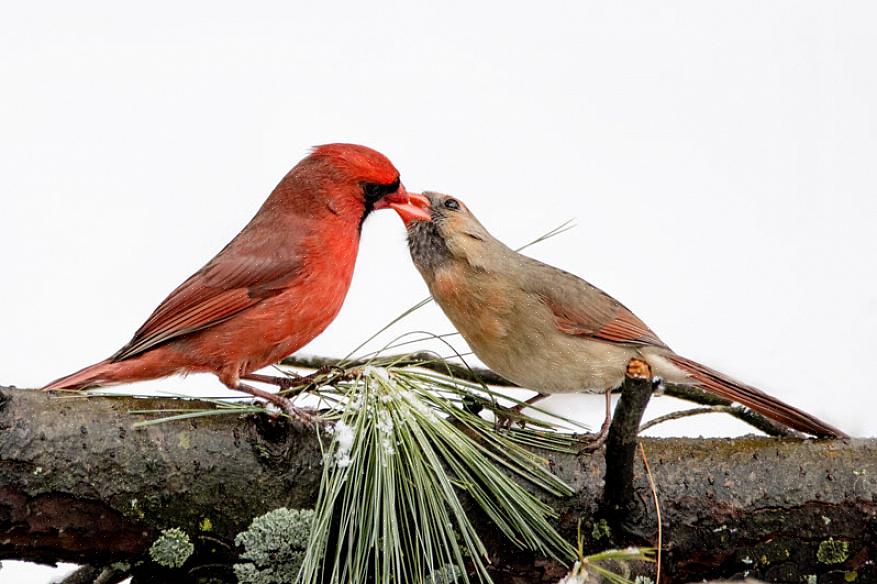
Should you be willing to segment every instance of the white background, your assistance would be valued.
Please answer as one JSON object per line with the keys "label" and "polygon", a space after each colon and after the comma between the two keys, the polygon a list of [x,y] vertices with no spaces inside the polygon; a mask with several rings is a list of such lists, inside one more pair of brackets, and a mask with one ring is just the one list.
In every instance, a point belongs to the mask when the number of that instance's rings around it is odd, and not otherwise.
{"label": "white background", "polygon": [[[410,190],[442,190],[461,196],[495,235],[516,246],[572,217],[580,227],[531,250],[533,255],[585,277],[621,299],[677,351],[736,375],[857,435],[877,435],[873,357],[877,342],[877,246],[874,235],[877,212],[877,77],[874,3],[795,2],[558,3],[282,3],[270,4],[150,2],[138,8],[113,2],[13,3],[0,10],[0,328],[0,383],[34,387],[105,357],[121,346],[169,291],[212,256],[246,223],[282,175],[315,144],[344,140],[374,146],[394,160]],[[409,261],[400,220],[389,212],[376,214],[365,226],[356,276],[342,314],[306,351],[339,356],[426,293]],[[661,433],[726,435],[749,431],[735,422],[712,416],[668,424]],[[149,384],[151,390],[217,394],[222,386],[209,375]],[[550,407],[578,411],[592,423],[600,417],[599,399],[565,395],[545,402]],[[451,329],[433,305],[410,317],[394,331]],[[0,583],[47,582],[48,571],[28,576],[20,564],[4,563]],[[649,417],[676,406],[665,397],[653,404]]]}

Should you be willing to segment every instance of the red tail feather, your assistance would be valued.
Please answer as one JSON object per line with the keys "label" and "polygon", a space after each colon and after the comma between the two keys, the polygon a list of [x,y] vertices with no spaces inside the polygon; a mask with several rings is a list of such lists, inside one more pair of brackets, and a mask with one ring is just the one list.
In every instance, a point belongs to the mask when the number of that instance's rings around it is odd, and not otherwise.
{"label": "red tail feather", "polygon": [[819,437],[842,438],[848,437],[845,433],[807,413],[783,402],[753,387],[735,380],[717,371],[693,361],[674,354],[670,359],[678,366],[690,374],[704,389],[716,395],[739,403],[773,420],[799,431]]}
{"label": "red tail feather", "polygon": [[54,380],[42,388],[44,391],[65,389],[76,390],[84,389],[90,387],[104,385],[111,383],[115,381],[112,371],[116,364],[108,359],[87,367],[67,376]]}

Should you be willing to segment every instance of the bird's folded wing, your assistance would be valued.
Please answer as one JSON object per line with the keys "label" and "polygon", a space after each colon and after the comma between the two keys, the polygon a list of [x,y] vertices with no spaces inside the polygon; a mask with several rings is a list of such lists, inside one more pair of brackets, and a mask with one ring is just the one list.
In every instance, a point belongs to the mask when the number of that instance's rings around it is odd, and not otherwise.
{"label": "bird's folded wing", "polygon": [[532,260],[540,265],[535,271],[538,275],[528,281],[528,288],[537,294],[554,315],[556,327],[563,333],[616,343],[646,345],[667,347],[654,332],[625,306],[598,288],[572,274]]}
{"label": "bird's folded wing", "polygon": [[276,295],[286,288],[296,276],[297,266],[294,261],[286,261],[276,257],[241,256],[224,258],[220,256],[213,260],[182,284],[167,297],[135,334],[131,341],[110,358],[115,362],[133,357],[172,339],[216,325],[257,304],[266,298]]}
{"label": "bird's folded wing", "polygon": [[618,343],[666,346],[643,322],[624,306],[618,304],[611,318],[601,321],[594,320],[584,313],[573,312],[567,307],[548,304],[556,318],[556,326],[562,332],[572,335],[589,337],[600,340]]}

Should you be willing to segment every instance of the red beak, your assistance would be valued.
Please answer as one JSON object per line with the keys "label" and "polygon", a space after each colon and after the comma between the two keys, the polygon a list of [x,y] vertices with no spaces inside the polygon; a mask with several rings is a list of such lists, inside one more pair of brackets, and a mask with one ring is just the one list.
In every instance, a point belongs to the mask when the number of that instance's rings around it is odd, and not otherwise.
{"label": "red beak", "polygon": [[406,226],[415,221],[432,221],[431,211],[431,201],[424,195],[415,193],[408,193],[408,201],[401,203],[391,202],[389,206],[395,210],[402,219]]}
{"label": "red beak", "polygon": [[398,190],[392,193],[387,194],[374,203],[373,209],[376,210],[390,208],[394,204],[408,204],[410,195],[403,185],[400,184]]}

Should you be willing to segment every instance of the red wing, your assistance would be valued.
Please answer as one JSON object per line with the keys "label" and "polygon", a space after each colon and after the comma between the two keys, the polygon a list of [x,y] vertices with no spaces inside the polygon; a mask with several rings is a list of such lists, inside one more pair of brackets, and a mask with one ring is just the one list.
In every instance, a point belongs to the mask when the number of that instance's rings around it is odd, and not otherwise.
{"label": "red wing", "polygon": [[120,361],[137,355],[167,341],[220,323],[282,291],[296,275],[296,265],[292,262],[285,262],[277,258],[248,257],[222,258],[218,256],[171,293],[140,328],[129,343],[112,357],[112,361]]}

